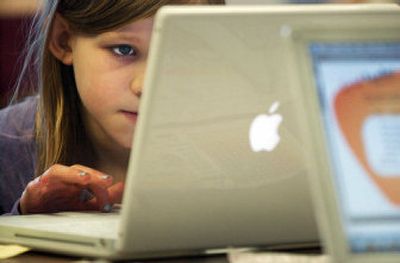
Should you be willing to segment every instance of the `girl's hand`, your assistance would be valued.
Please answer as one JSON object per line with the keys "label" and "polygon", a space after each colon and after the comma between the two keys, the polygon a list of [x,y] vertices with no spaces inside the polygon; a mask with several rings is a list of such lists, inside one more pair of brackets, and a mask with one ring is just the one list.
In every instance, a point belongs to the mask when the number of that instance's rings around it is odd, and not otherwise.
{"label": "girl's hand", "polygon": [[66,166],[57,164],[50,167],[47,171],[27,185],[20,199],[20,209],[22,214],[35,213],[47,213],[65,211],[99,210],[105,212],[110,212],[113,204],[122,200],[123,183],[119,183],[112,185],[113,178],[96,170],[80,165]]}

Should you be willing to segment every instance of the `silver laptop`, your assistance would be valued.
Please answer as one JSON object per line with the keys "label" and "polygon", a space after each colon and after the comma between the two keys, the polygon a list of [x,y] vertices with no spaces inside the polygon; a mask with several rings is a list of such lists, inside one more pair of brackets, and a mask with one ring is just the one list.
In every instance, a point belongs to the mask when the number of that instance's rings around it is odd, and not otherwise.
{"label": "silver laptop", "polygon": [[[64,213],[0,218],[0,240],[30,246],[37,249],[68,254],[112,258],[135,258],[220,252],[233,247],[251,247],[283,248],[315,245],[319,240],[308,183],[309,162],[309,146],[316,142],[323,142],[322,129],[316,123],[312,134],[302,132],[306,118],[302,114],[303,98],[307,99],[307,106],[317,105],[316,90],[306,86],[303,94],[297,87],[301,84],[294,79],[298,65],[291,63],[291,52],[297,29],[312,32],[347,32],[348,37],[364,36],[398,32],[398,10],[388,6],[305,6],[200,7],[168,7],[158,13],[150,54],[144,93],[141,103],[139,123],[136,131],[123,201],[120,213],[103,214],[93,213]],[[336,225],[329,223],[340,234],[339,215],[328,209]],[[330,171],[323,166],[314,167],[314,172],[324,176]],[[323,147],[313,159],[326,161]],[[327,188],[328,192],[333,200],[333,188]],[[341,247],[348,243],[330,242]],[[316,139],[309,143],[310,135]]]}
{"label": "silver laptop", "polygon": [[[346,263],[361,262],[400,262],[400,13],[400,6],[379,6],[366,7],[362,6],[328,15],[326,11],[322,10],[320,16],[330,16],[330,19],[316,21],[312,16],[300,18],[292,17],[285,27],[288,49],[292,56],[290,72],[295,72],[292,86],[301,105],[298,112],[299,116],[304,122],[302,131],[308,148],[311,179],[322,238],[334,262]],[[275,24],[284,23],[281,17]]]}

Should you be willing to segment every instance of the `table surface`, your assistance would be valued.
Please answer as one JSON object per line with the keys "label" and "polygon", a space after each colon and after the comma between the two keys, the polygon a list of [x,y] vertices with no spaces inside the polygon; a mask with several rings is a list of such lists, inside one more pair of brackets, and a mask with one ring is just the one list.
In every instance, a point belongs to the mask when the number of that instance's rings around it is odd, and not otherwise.
{"label": "table surface", "polygon": [[[72,257],[55,254],[48,253],[35,251],[30,251],[15,257],[4,260],[1,262],[12,263],[51,263],[74,262],[87,263],[91,262],[96,263],[103,263],[112,262],[112,261],[89,258],[76,257]],[[115,261],[118,262],[146,262],[151,263],[155,262],[166,263],[229,263],[227,255],[223,254],[216,255],[199,256],[191,257],[167,258],[162,259],[140,260],[133,260]],[[316,255],[321,255],[322,252],[320,248],[311,248],[305,249],[304,248],[300,249],[284,250],[278,251],[280,250],[269,251],[272,252],[277,252],[293,254]]]}
{"label": "table surface", "polygon": [[[31,251],[15,257],[4,260],[1,262],[12,263],[53,263],[76,262],[82,262],[104,263],[111,262],[113,261],[91,259],[89,258],[71,257],[53,254]],[[167,263],[227,263],[229,262],[226,255],[216,255],[212,256],[208,256],[177,258],[158,259],[148,260],[116,261],[119,262],[146,262],[150,263],[154,262]]]}

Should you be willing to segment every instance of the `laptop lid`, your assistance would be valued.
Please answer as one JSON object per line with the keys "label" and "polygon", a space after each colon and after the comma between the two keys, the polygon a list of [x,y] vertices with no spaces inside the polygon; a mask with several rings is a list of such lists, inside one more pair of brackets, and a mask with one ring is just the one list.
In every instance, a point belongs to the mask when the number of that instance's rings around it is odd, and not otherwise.
{"label": "laptop lid", "polygon": [[304,135],[309,138],[311,156],[309,161],[313,171],[311,179],[315,192],[314,196],[322,234],[328,249],[336,262],[399,262],[400,258],[400,94],[400,7],[394,6],[383,6],[361,7],[343,12],[335,19],[321,19],[318,27],[310,25],[302,27],[300,21],[291,27],[290,39],[295,65],[298,70],[298,91],[306,110],[302,112],[308,121]]}
{"label": "laptop lid", "polygon": [[[196,7],[164,8],[157,16],[149,60],[145,89],[141,103],[139,121],[134,141],[116,245],[120,258],[174,254],[192,254],[226,247],[293,246],[315,243],[318,239],[307,179],[309,164],[304,161],[306,150],[317,141],[316,154],[309,161],[315,172],[313,182],[321,183],[329,196],[318,195],[321,200],[318,213],[326,213],[324,232],[335,255],[341,256],[348,247],[338,211],[335,192],[330,180],[330,164],[325,145],[316,89],[306,85],[300,90],[297,80],[313,83],[312,64],[304,52],[308,38],[307,32],[318,32],[356,39],[362,34],[368,41],[370,35],[379,34],[394,42],[398,26],[398,12],[387,6],[320,6],[239,7]],[[292,42],[302,56],[299,62],[306,74],[300,74],[304,80],[296,74],[297,66],[290,59]],[[307,134],[304,123],[308,119],[302,109],[307,109],[307,116],[315,118],[309,124],[313,133]],[[348,34],[343,34],[342,28],[349,28]],[[269,128],[270,120],[277,128]],[[269,134],[270,129],[278,132]],[[379,29],[369,33],[371,28]]]}
{"label": "laptop lid", "polygon": [[318,237],[307,179],[307,170],[303,152],[304,145],[298,132],[299,123],[295,115],[295,98],[287,88],[288,84],[284,52],[278,52],[283,40],[275,35],[276,27],[269,23],[279,15],[278,10],[285,11],[286,7],[272,10],[266,7],[165,7],[157,14],[144,89],[128,175],[122,216],[120,249],[134,254],[169,253],[186,254],[195,252],[200,253],[233,247],[286,246],[317,245]]}
{"label": "laptop lid", "polygon": [[[113,217],[114,224],[118,229],[112,239],[97,235],[89,240],[76,224],[81,220],[74,220],[75,232],[66,236],[59,233],[65,228],[54,226],[57,231],[49,230],[40,231],[30,228],[26,221],[36,216],[21,217],[17,225],[12,218],[0,221],[0,228],[7,231],[0,233],[0,241],[26,244],[39,249],[79,255],[98,255],[113,258],[130,258],[222,252],[225,248],[238,247],[261,247],[280,248],[318,245],[318,236],[307,178],[307,169],[304,160],[304,145],[298,132],[300,124],[295,116],[297,99],[287,88],[289,84],[286,71],[285,52],[280,52],[283,40],[276,36],[277,28],[269,25],[286,7],[271,10],[267,7],[196,7],[163,8],[157,16],[152,41],[145,85],[140,107],[140,115],[135,135],[120,217]],[[58,216],[53,216],[50,222],[57,221]],[[15,234],[20,232],[23,224],[23,236]],[[85,221],[86,226],[92,224]],[[105,224],[101,227],[111,227]]]}

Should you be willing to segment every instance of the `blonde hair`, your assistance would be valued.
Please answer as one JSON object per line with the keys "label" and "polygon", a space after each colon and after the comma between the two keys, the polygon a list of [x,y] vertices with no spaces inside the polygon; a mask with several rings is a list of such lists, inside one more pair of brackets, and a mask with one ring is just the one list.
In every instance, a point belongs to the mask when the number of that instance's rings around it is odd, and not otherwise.
{"label": "blonde hair", "polygon": [[[21,91],[35,93],[39,95],[35,124],[35,132],[37,148],[37,155],[36,174],[38,175],[44,172],[47,168],[56,163],[67,165],[78,163],[89,165],[93,165],[87,156],[95,157],[91,143],[86,133],[80,112],[81,108],[81,102],[76,87],[72,66],[63,65],[49,50],[47,38],[52,27],[52,21],[56,13],[60,14],[67,22],[74,33],[93,35],[106,32],[136,20],[153,16],[161,6],[169,4],[196,4],[200,1],[186,0],[48,0],[39,14],[36,18],[30,34],[29,47],[15,94],[17,94],[13,99],[17,98]],[[204,0],[199,3],[208,4],[224,4],[223,0]]]}

